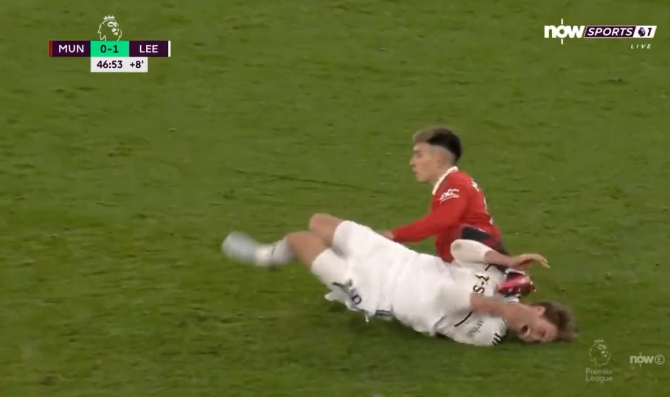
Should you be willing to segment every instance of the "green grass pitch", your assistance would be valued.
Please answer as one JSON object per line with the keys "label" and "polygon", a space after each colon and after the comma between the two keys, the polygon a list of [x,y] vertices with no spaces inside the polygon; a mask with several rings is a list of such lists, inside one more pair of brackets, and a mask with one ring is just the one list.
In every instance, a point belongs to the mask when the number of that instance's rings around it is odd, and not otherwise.
{"label": "green grass pitch", "polygon": [[[529,1],[271,0],[128,1],[22,0],[0,4],[0,160],[0,395],[11,397],[221,397],[286,397],[657,396],[670,394],[669,365],[630,365],[630,355],[670,355],[669,265],[670,139],[670,3],[658,0]],[[494,215],[513,251],[536,250],[547,255],[553,268],[535,273],[540,290],[535,298],[555,298],[574,307],[583,335],[572,345],[526,347],[513,343],[492,349],[480,349],[423,337],[394,324],[370,323],[323,300],[324,289],[301,266],[269,273],[227,262],[218,250],[222,237],[233,228],[270,240],[292,229],[304,228],[311,212],[325,211],[386,229],[422,215],[428,206],[430,188],[415,184],[409,171],[410,136],[418,127],[445,122],[460,131],[466,147],[462,165],[485,190]],[[115,14],[127,40],[172,40],[172,59],[151,59],[147,75],[90,74],[88,59],[48,59],[47,40],[94,40],[103,15]],[[658,24],[654,40],[545,40],[543,25],[558,25],[563,17],[566,24]],[[595,339],[603,339],[613,358],[598,368],[588,358]],[[611,382],[586,382],[586,368],[612,370]],[[636,43],[652,43],[652,49],[630,49]],[[416,249],[432,250],[429,242]]]}

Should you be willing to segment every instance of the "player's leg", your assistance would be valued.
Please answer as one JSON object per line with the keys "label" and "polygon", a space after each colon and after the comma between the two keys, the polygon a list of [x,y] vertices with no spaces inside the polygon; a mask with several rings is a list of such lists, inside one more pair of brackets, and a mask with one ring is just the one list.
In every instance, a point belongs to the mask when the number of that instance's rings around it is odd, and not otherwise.
{"label": "player's leg", "polygon": [[[224,241],[222,248],[227,257],[240,261],[254,264],[261,267],[272,267],[282,264],[287,258],[296,259],[303,263],[330,291],[325,297],[329,301],[342,303],[351,309],[355,310],[347,290],[349,282],[349,264],[335,253],[321,238],[309,232],[297,232],[289,234],[277,243],[265,245],[260,244],[248,236],[240,233],[231,233]],[[273,247],[286,251],[277,257],[272,256],[278,252],[269,248]]]}
{"label": "player's leg", "polygon": [[287,235],[285,239],[288,246],[298,260],[306,266],[321,282],[330,288],[334,284],[341,285],[347,282],[348,265],[346,261],[335,253],[320,237],[310,232],[299,232]]}
{"label": "player's leg", "polygon": [[[356,249],[359,253],[363,250],[372,250],[375,243],[395,244],[367,227],[350,221],[346,221],[326,214],[317,214],[311,217],[309,224],[310,230],[321,239],[326,246],[333,246],[338,255],[346,256],[348,252]],[[289,246],[286,237],[269,244],[262,244],[243,233],[233,232],[228,235],[222,245],[222,250],[229,256],[244,262],[250,262],[263,267],[272,267],[292,262],[295,258],[294,253]]]}
{"label": "player's leg", "polygon": [[[287,236],[273,243],[267,244],[261,244],[244,233],[233,232],[227,236],[222,245],[222,249],[227,255],[244,262],[251,262],[259,266],[270,267],[289,263],[295,259],[294,253],[288,243]],[[366,227],[325,214],[316,214],[310,219],[309,226],[311,231],[316,235],[320,237],[324,245],[330,247],[335,239],[336,230],[341,230],[340,235],[346,235],[353,234],[346,231],[351,229],[352,224],[364,229]],[[342,244],[343,246],[340,252],[346,251],[346,244]],[[341,237],[341,240],[350,240],[349,238],[345,239]],[[340,229],[340,225],[345,225],[341,228]]]}
{"label": "player's leg", "polygon": [[[349,273],[347,277],[356,287],[359,291],[351,291],[346,284],[342,289],[348,292],[348,301],[347,306],[352,309],[350,302],[355,303],[355,310],[363,310],[369,313],[378,313],[390,310],[378,299],[380,291],[386,291],[393,274],[398,274],[404,266],[414,263],[422,255],[406,247],[387,238],[368,227],[352,221],[345,220],[326,214],[316,214],[310,218],[309,229],[323,240],[326,245],[330,245],[334,253],[346,259]],[[442,264],[441,260],[436,257],[430,257]],[[420,274],[418,263],[415,274]],[[368,297],[361,300],[362,294]],[[386,299],[392,299],[389,294]]]}
{"label": "player's leg", "polygon": [[[292,251],[288,246],[286,237],[269,244],[261,244],[243,233],[233,232],[228,235],[222,246],[223,251],[239,260],[246,262],[252,262],[259,266],[270,267],[289,263],[295,259]],[[319,236],[327,246],[331,246],[334,240],[335,233],[339,226],[347,221],[325,214],[316,214],[310,219],[309,224],[310,230],[315,234]],[[347,229],[346,226],[341,229]]]}
{"label": "player's leg", "polygon": [[[242,262],[251,263],[261,267],[269,267],[279,265],[282,258],[291,258],[291,260],[297,260],[302,263],[318,278],[326,285],[331,287],[333,283],[341,284],[346,282],[348,267],[347,262],[336,254],[321,238],[310,232],[294,232],[287,235],[278,243],[264,245],[241,233],[232,233],[227,236],[222,245],[222,250],[228,257]],[[278,258],[273,256],[273,252],[268,252],[267,248],[275,246],[285,251]]]}
{"label": "player's leg", "polygon": [[318,236],[327,244],[331,245],[332,247],[336,232],[339,226],[346,221],[328,214],[319,213],[312,216],[309,221],[309,228],[314,234]]}
{"label": "player's leg", "polygon": [[294,253],[289,246],[286,237],[283,238],[273,243],[265,244],[259,242],[244,233],[235,232],[231,232],[224,240],[222,244],[222,250],[227,256],[239,261],[247,263],[252,263],[261,267],[272,267],[289,263],[295,259]]}
{"label": "player's leg", "polygon": [[309,228],[314,234],[318,236],[339,255],[347,259],[359,258],[382,253],[386,251],[391,252],[397,255],[413,252],[408,248],[401,245],[390,240],[368,227],[349,220],[345,220],[326,214],[315,214],[310,219]]}

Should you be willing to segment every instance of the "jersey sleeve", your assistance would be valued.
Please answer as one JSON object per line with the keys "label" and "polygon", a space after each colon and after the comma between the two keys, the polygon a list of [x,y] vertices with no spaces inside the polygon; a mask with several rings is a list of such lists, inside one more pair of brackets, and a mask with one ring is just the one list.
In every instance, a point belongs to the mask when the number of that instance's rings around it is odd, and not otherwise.
{"label": "jersey sleeve", "polygon": [[444,188],[440,189],[437,193],[434,199],[438,201],[437,206],[425,217],[409,224],[392,230],[393,239],[397,242],[417,242],[444,232],[455,226],[459,223],[467,209],[469,197],[468,186],[461,181],[446,183]]}
{"label": "jersey sleeve", "polygon": [[452,255],[457,262],[464,263],[486,264],[486,260],[485,255],[493,249],[477,241],[472,240],[456,239],[451,245],[450,249]]}

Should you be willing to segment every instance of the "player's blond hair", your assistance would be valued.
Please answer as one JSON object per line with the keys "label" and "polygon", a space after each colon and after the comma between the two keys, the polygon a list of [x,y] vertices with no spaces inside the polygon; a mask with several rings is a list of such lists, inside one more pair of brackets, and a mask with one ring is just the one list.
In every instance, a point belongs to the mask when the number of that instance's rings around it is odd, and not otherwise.
{"label": "player's blond hair", "polygon": [[574,317],[571,310],[565,306],[555,302],[547,301],[543,301],[535,304],[545,309],[543,316],[549,322],[556,326],[557,330],[557,341],[566,342],[570,342],[577,338],[578,334],[578,330],[575,323]]}
{"label": "player's blond hair", "polygon": [[436,150],[440,153],[448,157],[450,163],[456,164],[462,155],[462,148],[460,140],[456,134],[449,128],[444,126],[430,126],[417,131],[413,136],[413,141],[415,145],[424,143],[430,145],[433,150]]}
{"label": "player's blond hair", "polygon": [[413,141],[415,144],[422,143],[427,143],[437,137],[444,135],[455,134],[450,128],[443,126],[428,126],[416,132],[413,136]]}

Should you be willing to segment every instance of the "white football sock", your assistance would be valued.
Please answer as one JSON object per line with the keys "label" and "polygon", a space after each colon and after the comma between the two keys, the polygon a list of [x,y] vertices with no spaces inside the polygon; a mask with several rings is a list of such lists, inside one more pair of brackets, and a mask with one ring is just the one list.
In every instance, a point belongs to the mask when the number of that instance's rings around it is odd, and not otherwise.
{"label": "white football sock", "polygon": [[260,246],[255,253],[255,263],[262,266],[273,266],[286,264],[292,262],[294,259],[294,255],[284,238],[283,239],[274,243]]}

